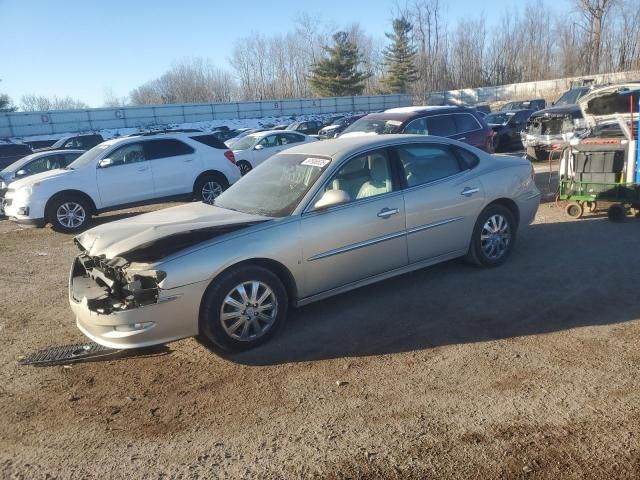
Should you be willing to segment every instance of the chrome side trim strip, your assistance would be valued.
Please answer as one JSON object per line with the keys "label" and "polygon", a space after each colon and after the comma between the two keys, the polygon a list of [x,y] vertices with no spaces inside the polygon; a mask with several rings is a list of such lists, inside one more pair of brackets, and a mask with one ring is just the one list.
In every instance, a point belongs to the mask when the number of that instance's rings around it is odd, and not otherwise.
{"label": "chrome side trim strip", "polygon": [[410,234],[415,233],[433,228],[444,225],[462,220],[464,217],[460,216],[436,222],[420,226],[415,227],[408,229],[407,233]]}
{"label": "chrome side trim strip", "polygon": [[297,300],[296,306],[302,306],[317,301],[367,285],[386,279],[435,264],[451,259],[463,256],[467,253],[466,249],[452,252],[411,264],[361,280],[310,296],[302,298]]}
{"label": "chrome side trim strip", "polygon": [[313,256],[307,259],[307,261],[313,261],[347,252],[380,243],[385,241],[404,236],[407,234],[403,231],[386,235],[369,240],[355,243],[338,248],[322,253]]}

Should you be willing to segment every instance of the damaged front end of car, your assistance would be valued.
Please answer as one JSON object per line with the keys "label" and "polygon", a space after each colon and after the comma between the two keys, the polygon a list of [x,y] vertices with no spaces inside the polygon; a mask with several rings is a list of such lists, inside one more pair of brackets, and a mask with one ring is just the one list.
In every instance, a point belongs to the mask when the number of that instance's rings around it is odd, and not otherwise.
{"label": "damaged front end of car", "polygon": [[527,124],[526,128],[521,134],[522,145],[527,149],[527,154],[534,159],[540,160],[544,159],[544,152],[548,152],[554,148],[567,146],[572,139],[577,137],[579,138],[586,134],[587,128],[579,108],[575,107],[570,109],[564,109],[556,111],[540,111],[531,116]]}
{"label": "damaged front end of car", "polygon": [[74,261],[71,273],[71,295],[76,302],[81,302],[86,299],[87,306],[90,311],[107,315],[115,311],[127,310],[157,303],[159,299],[160,284],[166,277],[166,273],[162,271],[149,269],[144,265],[133,268],[129,261],[121,257],[116,257],[108,260],[102,256],[91,256],[83,251]]}

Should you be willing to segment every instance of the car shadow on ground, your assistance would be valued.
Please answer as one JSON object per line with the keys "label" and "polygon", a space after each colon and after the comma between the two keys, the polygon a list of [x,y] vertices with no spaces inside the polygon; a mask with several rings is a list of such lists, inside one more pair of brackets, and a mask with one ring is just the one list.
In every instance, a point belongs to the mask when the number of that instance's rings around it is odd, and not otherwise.
{"label": "car shadow on ground", "polygon": [[497,269],[478,269],[456,260],[365,287],[292,311],[287,325],[268,343],[256,349],[229,357],[231,361],[248,365],[267,365],[404,352],[455,344],[489,341],[529,335],[537,335],[594,325],[606,325],[640,319],[640,301],[637,294],[637,274],[640,270],[640,256],[637,251],[640,221],[634,218],[618,225],[601,218],[589,218],[565,223],[537,224],[523,231],[509,261]]}

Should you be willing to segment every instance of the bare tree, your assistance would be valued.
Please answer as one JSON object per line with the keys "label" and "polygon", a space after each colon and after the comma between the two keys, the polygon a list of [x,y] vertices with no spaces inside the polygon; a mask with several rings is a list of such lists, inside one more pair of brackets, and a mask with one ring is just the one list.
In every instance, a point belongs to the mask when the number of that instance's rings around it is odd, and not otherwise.
{"label": "bare tree", "polygon": [[76,110],[89,108],[89,106],[80,100],[74,99],[68,96],[60,98],[56,96],[50,97],[40,96],[32,94],[21,96],[20,107],[22,111],[39,111],[62,110]]}
{"label": "bare tree", "polygon": [[577,6],[580,10],[585,22],[588,26],[590,55],[588,59],[588,69],[590,73],[598,73],[600,70],[600,59],[602,42],[603,28],[603,24],[605,17],[611,8],[615,0],[576,0]]}
{"label": "bare tree", "polygon": [[111,107],[113,108],[126,106],[128,101],[127,97],[119,97],[115,95],[111,87],[106,87],[104,90],[104,98],[103,107]]}
{"label": "bare tree", "polygon": [[174,64],[171,69],[160,77],[144,84],[130,92],[131,103],[135,105],[148,104],[224,102],[231,101],[235,96],[235,83],[230,73],[215,66],[205,59],[199,58],[183,60]]}

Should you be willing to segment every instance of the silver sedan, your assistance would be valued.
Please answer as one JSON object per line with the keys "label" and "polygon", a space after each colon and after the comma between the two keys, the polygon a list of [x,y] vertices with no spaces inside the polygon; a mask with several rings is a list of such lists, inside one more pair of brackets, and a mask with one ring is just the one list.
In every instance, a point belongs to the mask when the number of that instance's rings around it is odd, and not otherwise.
{"label": "silver sedan", "polygon": [[164,343],[194,335],[221,351],[241,351],[265,342],[284,324],[289,309],[403,273],[461,256],[479,267],[497,267],[511,254],[519,230],[533,221],[540,201],[531,164],[523,159],[493,156],[454,140],[428,136],[390,135],[377,137],[360,137],[305,144],[274,156],[250,172],[210,204],[192,203],[98,226],[75,238],[80,251],[71,268],[69,298],[80,331],[102,345],[119,348],[132,348]]}

